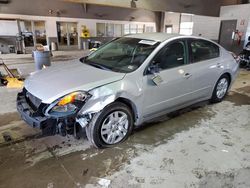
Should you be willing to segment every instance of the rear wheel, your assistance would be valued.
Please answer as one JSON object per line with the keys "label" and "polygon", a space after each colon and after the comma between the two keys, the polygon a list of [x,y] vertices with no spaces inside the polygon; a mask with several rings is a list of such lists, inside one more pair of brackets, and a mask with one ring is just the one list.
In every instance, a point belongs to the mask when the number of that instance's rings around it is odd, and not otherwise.
{"label": "rear wheel", "polygon": [[213,103],[221,102],[225,97],[228,91],[229,86],[230,82],[229,84],[229,79],[228,75],[225,74],[221,76],[217,82],[215,87],[213,93],[211,100],[212,104]]}
{"label": "rear wheel", "polygon": [[126,140],[132,131],[133,125],[133,116],[130,110],[125,104],[119,102],[115,102],[106,107],[100,112],[94,115],[94,117],[86,128],[86,132],[88,139],[95,147],[99,148],[103,148],[110,147],[114,145],[118,144]]}

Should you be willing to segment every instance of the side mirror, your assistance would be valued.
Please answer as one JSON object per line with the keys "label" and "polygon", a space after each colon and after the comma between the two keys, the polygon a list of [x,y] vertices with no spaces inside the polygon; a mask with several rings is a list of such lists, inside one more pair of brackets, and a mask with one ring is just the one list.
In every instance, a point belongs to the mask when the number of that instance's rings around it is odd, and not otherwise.
{"label": "side mirror", "polygon": [[148,68],[147,72],[149,73],[147,74],[152,74],[159,73],[160,72],[159,63],[153,62],[152,62]]}

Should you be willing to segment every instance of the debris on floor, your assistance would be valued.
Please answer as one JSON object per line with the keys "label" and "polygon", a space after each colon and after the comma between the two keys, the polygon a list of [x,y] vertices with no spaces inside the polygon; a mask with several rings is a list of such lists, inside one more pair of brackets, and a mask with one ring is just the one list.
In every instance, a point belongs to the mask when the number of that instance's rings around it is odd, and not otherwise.
{"label": "debris on floor", "polygon": [[23,80],[17,69],[9,69],[7,65],[4,63],[2,59],[0,59],[1,60],[0,65],[1,66],[3,67],[7,74],[8,75],[3,75],[1,71],[0,75],[0,79],[1,81],[0,80],[1,85],[7,85],[7,88],[22,88],[23,86]]}
{"label": "debris on floor", "polygon": [[111,182],[111,180],[105,179],[103,178],[91,177],[89,181],[89,183],[90,184],[86,185],[86,188],[98,187],[103,188],[108,188]]}
{"label": "debris on floor", "polygon": [[8,132],[4,132],[2,135],[5,141],[7,142],[11,142],[12,141],[12,137],[11,136]]}

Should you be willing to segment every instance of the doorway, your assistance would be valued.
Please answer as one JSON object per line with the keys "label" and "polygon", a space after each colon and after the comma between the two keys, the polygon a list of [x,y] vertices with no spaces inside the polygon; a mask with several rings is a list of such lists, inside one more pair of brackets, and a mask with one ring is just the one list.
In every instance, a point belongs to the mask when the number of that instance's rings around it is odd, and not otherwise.
{"label": "doorway", "polygon": [[77,46],[78,44],[78,36],[77,27],[77,23],[65,22],[57,22],[57,33],[58,41],[60,46]]}
{"label": "doorway", "polygon": [[165,25],[165,33],[172,34],[173,32],[173,25]]}
{"label": "doorway", "polygon": [[234,48],[234,44],[233,35],[236,30],[237,22],[237,20],[225,20],[221,21],[221,24],[219,38],[219,44],[225,48],[226,49],[230,51]]}
{"label": "doorway", "polygon": [[33,47],[37,44],[47,45],[46,33],[45,22],[46,21],[34,21],[24,20],[20,20],[19,23],[21,33],[24,37],[25,46],[28,47]]}

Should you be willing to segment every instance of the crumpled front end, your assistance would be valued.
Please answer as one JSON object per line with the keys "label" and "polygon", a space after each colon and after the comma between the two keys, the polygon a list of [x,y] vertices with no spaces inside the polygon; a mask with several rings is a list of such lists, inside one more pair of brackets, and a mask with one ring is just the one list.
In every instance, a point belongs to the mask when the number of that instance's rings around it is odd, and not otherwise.
{"label": "crumpled front end", "polygon": [[64,136],[67,134],[74,134],[76,128],[75,125],[75,121],[77,114],[80,109],[80,108],[71,113],[68,113],[64,115],[58,116],[60,115],[51,115],[47,114],[48,110],[51,106],[51,104],[44,104],[41,100],[30,93],[24,88],[22,92],[18,93],[17,98],[17,109],[20,114],[22,119],[29,125],[34,128],[36,128],[41,129],[43,136],[48,136],[58,134]]}
{"label": "crumpled front end", "polygon": [[[133,87],[128,83],[121,81],[116,81],[100,87],[95,88],[87,92],[83,91],[77,91],[61,97],[53,102],[49,104],[43,103],[41,99],[37,98],[24,88],[22,92],[19,93],[17,97],[17,108],[23,120],[27,122],[30,126],[38,128],[42,130],[43,135],[50,135],[59,134],[63,136],[67,134],[73,134],[77,137],[81,135],[82,130],[90,123],[95,114],[99,113],[107,106],[117,100],[126,99],[132,99],[132,101],[141,101],[142,103],[142,98],[138,88]],[[135,120],[138,120],[137,115],[141,112],[136,109],[135,105],[139,105],[131,102],[131,103],[127,100],[122,102],[128,102],[128,104],[135,115]],[[71,96],[76,93],[80,93],[83,94],[81,99],[77,98],[79,100],[71,101]],[[70,106],[66,108],[72,108],[72,110],[65,112],[61,112],[64,108],[65,104]],[[126,88],[126,91],[130,91],[136,92],[139,96],[128,94],[131,92],[124,92]],[[139,124],[141,122],[135,122],[135,124]]]}

